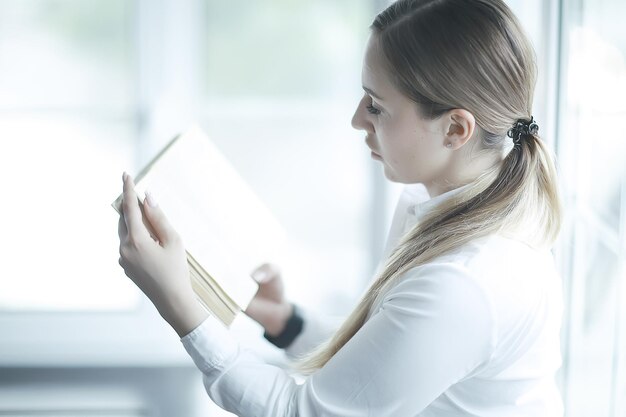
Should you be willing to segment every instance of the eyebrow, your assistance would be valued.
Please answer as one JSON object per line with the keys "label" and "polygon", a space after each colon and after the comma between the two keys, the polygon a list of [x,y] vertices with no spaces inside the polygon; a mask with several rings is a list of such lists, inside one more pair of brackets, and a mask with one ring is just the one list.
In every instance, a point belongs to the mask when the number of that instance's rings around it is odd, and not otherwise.
{"label": "eyebrow", "polygon": [[364,91],[365,91],[372,96],[377,99],[381,101],[383,101],[383,99],[372,91],[372,90],[367,87],[363,86],[362,87]]}

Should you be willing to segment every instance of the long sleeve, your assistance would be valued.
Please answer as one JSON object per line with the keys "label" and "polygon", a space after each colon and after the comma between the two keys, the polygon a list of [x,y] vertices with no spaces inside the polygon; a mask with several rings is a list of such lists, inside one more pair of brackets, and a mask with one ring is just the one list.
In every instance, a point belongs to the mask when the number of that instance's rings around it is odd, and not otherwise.
{"label": "long sleeve", "polygon": [[452,264],[428,264],[411,270],[383,299],[370,318],[343,348],[321,369],[310,376],[300,385],[283,369],[264,363],[250,352],[243,350],[226,329],[215,318],[210,317],[180,340],[204,375],[204,383],[210,397],[219,405],[229,411],[242,416],[298,416],[302,417],[337,416],[416,416],[449,387],[469,375],[489,359],[495,342],[493,310],[484,292],[465,268]]}
{"label": "long sleeve", "polygon": [[299,310],[303,320],[303,327],[301,332],[288,347],[284,349],[287,356],[292,359],[297,358],[308,352],[317,345],[331,337],[341,324],[344,318],[317,314],[306,308],[299,306]]}

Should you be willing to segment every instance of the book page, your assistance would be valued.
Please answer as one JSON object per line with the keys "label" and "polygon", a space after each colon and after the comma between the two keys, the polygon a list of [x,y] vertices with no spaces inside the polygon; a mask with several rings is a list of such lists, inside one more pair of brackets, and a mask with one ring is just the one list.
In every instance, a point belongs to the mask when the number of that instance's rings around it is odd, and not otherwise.
{"label": "book page", "polygon": [[286,240],[284,231],[267,208],[204,133],[195,126],[176,139],[149,167],[144,176],[136,181],[135,191],[143,202],[146,190],[152,191],[169,221],[182,237],[186,249],[215,280],[239,307],[245,309],[258,287],[249,274],[263,262],[272,262],[280,253]]}

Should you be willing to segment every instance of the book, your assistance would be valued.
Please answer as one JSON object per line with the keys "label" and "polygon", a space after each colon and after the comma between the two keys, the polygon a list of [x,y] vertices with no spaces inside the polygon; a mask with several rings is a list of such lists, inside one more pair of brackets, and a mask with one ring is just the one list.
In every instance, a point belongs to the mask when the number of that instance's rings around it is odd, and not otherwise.
{"label": "book", "polygon": [[[151,191],[171,224],[181,237],[185,246],[192,287],[200,303],[228,328],[238,313],[246,308],[258,289],[258,285],[251,277],[251,272],[265,262],[270,262],[277,257],[287,241],[284,230],[271,212],[202,130],[194,126],[171,140],[134,178],[136,191],[142,212],[146,189]],[[120,214],[123,193],[112,202],[113,208]],[[145,218],[144,223],[150,229]]]}

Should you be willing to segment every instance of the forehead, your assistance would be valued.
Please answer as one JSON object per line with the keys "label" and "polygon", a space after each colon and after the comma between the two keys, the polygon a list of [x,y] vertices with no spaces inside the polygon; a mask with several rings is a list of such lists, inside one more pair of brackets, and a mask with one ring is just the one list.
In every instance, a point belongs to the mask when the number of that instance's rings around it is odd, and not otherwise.
{"label": "forehead", "polygon": [[389,81],[384,67],[383,54],[378,36],[375,34],[371,34],[368,40],[363,61],[362,72],[362,82],[363,86],[369,88],[383,97],[385,97],[385,92],[390,92],[393,88]]}

